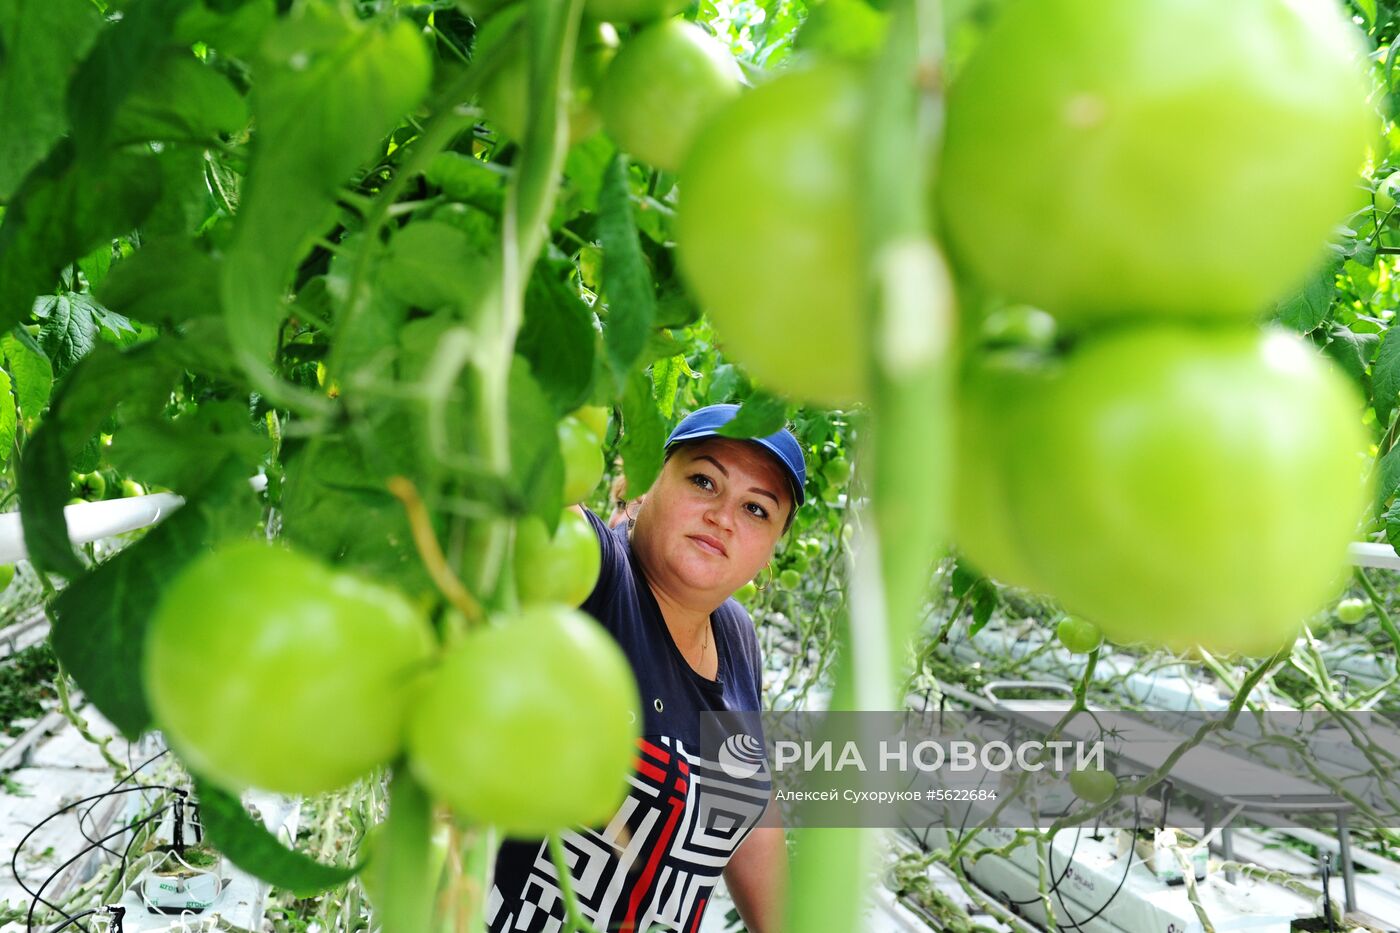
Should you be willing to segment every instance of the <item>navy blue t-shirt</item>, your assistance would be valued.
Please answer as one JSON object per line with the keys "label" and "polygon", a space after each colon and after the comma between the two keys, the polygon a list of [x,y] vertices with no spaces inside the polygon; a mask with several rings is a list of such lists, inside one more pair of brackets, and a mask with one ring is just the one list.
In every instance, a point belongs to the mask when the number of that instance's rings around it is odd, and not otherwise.
{"label": "navy blue t-shirt", "polygon": [[[601,931],[697,930],[712,889],[733,852],[762,815],[770,797],[767,771],[740,781],[700,754],[700,713],[708,710],[759,711],[762,671],[755,630],[746,610],[732,597],[710,615],[718,667],[716,680],[709,680],[692,669],[678,650],[630,546],[625,525],[610,530],[595,514],[586,514],[601,543],[602,561],[597,585],[581,608],[599,621],[616,639],[630,660],[640,691],[644,720],[628,796],[608,825],[560,834],[576,897],[583,915]],[[559,931],[566,912],[546,843],[508,840],[502,845],[487,906],[488,931]],[[568,762],[558,762],[560,781],[568,781]]]}

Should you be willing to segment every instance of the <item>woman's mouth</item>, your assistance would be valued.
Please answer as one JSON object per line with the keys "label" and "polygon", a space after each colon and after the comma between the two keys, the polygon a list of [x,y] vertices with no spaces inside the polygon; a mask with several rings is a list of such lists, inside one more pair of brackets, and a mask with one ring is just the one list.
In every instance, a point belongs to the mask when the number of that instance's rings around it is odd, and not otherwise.
{"label": "woman's mouth", "polygon": [[727,556],[727,552],[722,544],[716,539],[707,535],[692,535],[688,537],[697,544],[701,549],[720,556]]}

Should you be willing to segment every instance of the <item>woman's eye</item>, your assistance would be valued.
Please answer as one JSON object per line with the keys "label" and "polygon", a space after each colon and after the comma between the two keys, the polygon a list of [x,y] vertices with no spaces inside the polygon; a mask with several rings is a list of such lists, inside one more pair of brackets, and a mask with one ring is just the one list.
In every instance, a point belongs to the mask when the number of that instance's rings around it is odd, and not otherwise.
{"label": "woman's eye", "polygon": [[707,490],[713,488],[713,482],[709,477],[704,474],[695,474],[690,477],[691,482],[699,488]]}
{"label": "woman's eye", "polygon": [[769,517],[766,509],[762,506],[756,503],[749,503],[747,506],[752,514],[760,518],[765,520]]}

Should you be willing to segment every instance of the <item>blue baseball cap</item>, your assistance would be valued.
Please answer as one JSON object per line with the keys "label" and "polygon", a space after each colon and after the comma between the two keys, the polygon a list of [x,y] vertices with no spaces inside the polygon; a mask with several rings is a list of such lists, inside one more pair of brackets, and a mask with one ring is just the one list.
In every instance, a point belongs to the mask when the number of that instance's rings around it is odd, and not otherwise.
{"label": "blue baseball cap", "polygon": [[[806,502],[804,490],[806,473],[805,460],[800,443],[790,431],[784,428],[772,434],[762,437],[742,438],[763,447],[775,457],[789,478],[796,507]],[[671,433],[666,442],[666,450],[681,442],[722,435],[719,429],[734,419],[740,406],[732,403],[710,405],[699,409],[684,417]]]}

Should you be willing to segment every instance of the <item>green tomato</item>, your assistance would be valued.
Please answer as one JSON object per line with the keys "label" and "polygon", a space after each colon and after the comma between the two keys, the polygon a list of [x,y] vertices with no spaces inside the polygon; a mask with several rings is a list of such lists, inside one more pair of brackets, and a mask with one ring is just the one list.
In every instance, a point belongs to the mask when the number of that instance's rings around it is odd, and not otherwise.
{"label": "green tomato", "polygon": [[670,16],[682,10],[686,5],[685,0],[585,0],[585,14],[593,19],[619,23],[644,22]]}
{"label": "green tomato", "polygon": [[669,19],[647,28],[628,41],[614,59],[600,85],[596,101],[605,127],[621,148],[655,168],[677,172],[697,132],[706,121],[740,93],[742,75],[728,50],[699,26],[681,19]]}
{"label": "green tomato", "polygon": [[1034,577],[1071,612],[1090,618],[1116,643],[1143,641],[1180,650],[1199,644],[1217,653],[1268,654],[1296,637],[1302,620],[1330,600],[1346,567],[1348,544],[1368,497],[1361,477],[1367,443],[1355,390],[1310,345],[1289,332],[1251,328],[1203,329],[1162,326],[1117,330],[1081,342],[1072,356],[1008,402],[1001,454],[1009,524]]}
{"label": "green tomato", "polygon": [[[641,719],[637,689],[629,662],[611,636],[590,617],[562,605],[531,608],[494,626],[479,626],[445,657],[416,704],[407,735],[411,767],[424,785],[465,819],[497,826],[511,836],[537,838],[566,827],[601,824],[611,818],[625,795]],[[542,766],[542,754],[560,768]]]}
{"label": "green tomato", "polygon": [[1073,771],[1069,777],[1069,783],[1074,793],[1082,799],[1092,804],[1098,804],[1109,800],[1117,789],[1118,783],[1116,776],[1110,772],[1102,770],[1084,768]]}
{"label": "green tomato", "polygon": [[1128,0],[1107,4],[1084,0],[1038,0],[1007,5],[949,89],[946,139],[936,196],[954,253],[984,281],[1010,298],[1040,306],[1071,328],[1105,319],[1137,316],[1253,319],[1322,260],[1330,230],[1350,211],[1359,167],[1378,131],[1360,34],[1334,4],[1279,0]]}
{"label": "green tomato", "polygon": [[579,607],[593,590],[601,565],[601,554],[598,539],[587,519],[572,509],[565,509],[552,540],[543,521],[531,515],[518,524],[514,556],[515,577],[520,602],[525,605],[553,603]]}
{"label": "green tomato", "polygon": [[1022,455],[1008,413],[1038,392],[1041,375],[1033,360],[1020,354],[998,353],[971,360],[963,373],[959,391],[952,513],[954,537],[962,554],[981,572],[1005,584],[1044,591],[1044,585],[1032,567],[1024,539],[1009,509],[1006,472],[1014,456]]}
{"label": "green tomato", "polygon": [[786,569],[779,573],[778,582],[783,589],[794,590],[800,586],[802,578],[800,572],[794,569]]}
{"label": "green tomato", "polygon": [[94,471],[88,473],[78,474],[72,474],[71,478],[73,491],[76,497],[88,501],[100,500],[104,497],[107,486],[106,480],[100,472]]}
{"label": "green tomato", "polygon": [[809,567],[809,561],[805,552],[798,549],[794,549],[787,552],[785,556],[789,568],[799,573],[805,573]]}
{"label": "green tomato", "polygon": [[1386,177],[1376,188],[1374,192],[1374,201],[1375,209],[1383,215],[1388,214],[1393,211],[1396,205],[1395,194],[1400,185],[1400,171]]}
{"label": "green tomato", "polygon": [[146,492],[142,485],[130,479],[123,479],[121,483],[121,493],[123,497],[136,497],[145,495]]}
{"label": "green tomato", "polygon": [[[487,80],[480,94],[480,102],[488,117],[510,138],[518,142],[523,141],[529,115],[529,79],[524,30],[518,29],[497,39],[511,44],[510,56]],[[593,103],[594,89],[604,74],[617,43],[616,32],[605,23],[583,30],[575,53],[567,112],[570,142],[577,142],[597,131],[601,121]]]}
{"label": "green tomato", "polygon": [[13,581],[16,574],[16,568],[14,564],[4,564],[0,566],[0,592],[6,591]]}
{"label": "green tomato", "polygon": [[558,425],[558,432],[564,463],[564,504],[574,504],[582,501],[592,492],[602,477],[604,470],[604,462],[597,438],[589,428],[576,418],[567,415]]}
{"label": "green tomato", "polygon": [[1056,635],[1061,644],[1073,654],[1089,654],[1102,643],[1102,633],[1092,622],[1073,616],[1068,616],[1060,621],[1056,628]]}
{"label": "green tomato", "polygon": [[1368,601],[1352,597],[1340,600],[1336,607],[1336,615],[1341,623],[1351,625],[1359,622],[1367,615],[1369,608]]}
{"label": "green tomato", "polygon": [[611,412],[609,408],[601,406],[583,406],[573,412],[572,416],[584,424],[593,434],[600,445],[606,441]]}
{"label": "green tomato", "polygon": [[821,474],[828,486],[840,487],[845,485],[851,477],[852,469],[850,462],[844,457],[838,455],[821,466]]}
{"label": "green tomato", "polygon": [[758,589],[756,585],[752,580],[745,584],[734,594],[734,598],[747,606],[752,604],[758,596]]}
{"label": "green tomato", "polygon": [[251,786],[288,794],[319,794],[343,786],[392,760],[399,753],[411,688],[434,648],[433,633],[422,615],[396,591],[330,569],[303,554],[255,541],[222,545],[181,571],[166,589],[150,623],[143,665],[143,682],[156,722],[171,745],[196,773],[234,791]]}
{"label": "green tomato", "polygon": [[757,380],[794,397],[840,407],[866,397],[869,330],[859,236],[864,201],[856,178],[864,108],[859,76],[842,66],[824,65],[808,70],[786,72],[732,102],[701,130],[682,168],[676,231],[681,269],[713,323],[726,355],[744,366]]}

